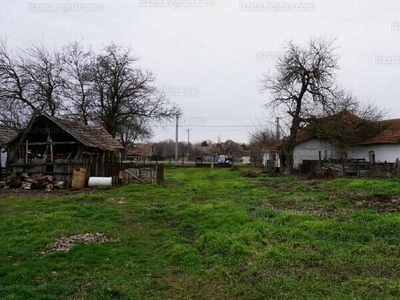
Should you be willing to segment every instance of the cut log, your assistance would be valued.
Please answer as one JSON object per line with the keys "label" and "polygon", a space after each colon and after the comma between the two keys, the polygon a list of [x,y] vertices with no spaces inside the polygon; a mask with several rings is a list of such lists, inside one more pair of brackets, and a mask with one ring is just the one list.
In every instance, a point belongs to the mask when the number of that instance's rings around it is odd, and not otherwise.
{"label": "cut log", "polygon": [[15,174],[12,174],[6,178],[6,185],[10,188],[14,189],[16,188],[20,188],[21,186],[21,182],[20,177]]}
{"label": "cut log", "polygon": [[31,185],[33,184],[26,182],[22,182],[21,187],[22,189],[29,190],[31,189]]}
{"label": "cut log", "polygon": [[28,174],[27,173],[23,173],[21,176],[21,181],[26,181],[30,178]]}
{"label": "cut log", "polygon": [[65,182],[63,181],[58,181],[54,183],[54,189],[64,189],[65,185]]}
{"label": "cut log", "polygon": [[53,184],[48,183],[47,185],[46,183],[46,192],[51,192],[53,189]]}

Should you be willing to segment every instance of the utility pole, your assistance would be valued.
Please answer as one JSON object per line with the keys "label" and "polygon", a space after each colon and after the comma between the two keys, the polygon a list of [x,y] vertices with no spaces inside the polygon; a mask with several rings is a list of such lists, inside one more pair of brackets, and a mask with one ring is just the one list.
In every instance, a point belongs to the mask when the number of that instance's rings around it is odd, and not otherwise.
{"label": "utility pole", "polygon": [[192,129],[188,129],[186,130],[188,134],[188,161],[190,158],[190,130]]}
{"label": "utility pole", "polygon": [[277,117],[276,120],[276,139],[279,140],[280,140],[280,128],[279,121],[279,117]]}
{"label": "utility pole", "polygon": [[176,129],[175,146],[175,161],[177,167],[178,164],[178,137],[179,121],[179,115],[180,114],[176,113]]}

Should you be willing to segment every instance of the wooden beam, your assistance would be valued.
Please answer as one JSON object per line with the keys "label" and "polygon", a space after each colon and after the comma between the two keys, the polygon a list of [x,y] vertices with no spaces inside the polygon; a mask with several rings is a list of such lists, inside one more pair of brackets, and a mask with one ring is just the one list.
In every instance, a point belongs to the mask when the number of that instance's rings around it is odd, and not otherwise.
{"label": "wooden beam", "polygon": [[54,157],[53,148],[53,144],[50,138],[50,148],[51,162],[52,164],[54,161]]}
{"label": "wooden beam", "polygon": [[[78,144],[77,142],[73,141],[66,141],[64,142],[51,142],[52,145],[71,145]],[[33,146],[46,145],[50,143],[48,142],[34,142],[29,144],[31,146]]]}
{"label": "wooden beam", "polygon": [[74,160],[77,160],[81,157],[82,153],[82,149],[80,145],[78,143],[78,150],[74,158]]}
{"label": "wooden beam", "polygon": [[44,121],[47,132],[47,141],[48,145],[46,147],[44,158],[46,163],[47,162],[47,158],[48,150],[50,150],[50,155],[52,155],[52,151],[51,138],[51,134],[50,129],[47,118]]}
{"label": "wooden beam", "polygon": [[43,162],[46,163],[47,161],[47,156],[49,145],[50,144],[46,143],[46,147],[43,155]]}

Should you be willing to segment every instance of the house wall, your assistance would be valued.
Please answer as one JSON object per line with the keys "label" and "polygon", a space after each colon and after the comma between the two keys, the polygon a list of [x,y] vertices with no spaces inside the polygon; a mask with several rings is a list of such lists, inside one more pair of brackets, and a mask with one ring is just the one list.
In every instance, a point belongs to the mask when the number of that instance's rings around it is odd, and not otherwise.
{"label": "house wall", "polygon": [[319,160],[320,154],[322,160],[333,159],[341,159],[340,154],[337,152],[329,141],[323,140],[313,139],[296,145],[294,151],[293,155],[294,163],[294,169],[298,169],[303,160]]}
{"label": "house wall", "polygon": [[370,151],[374,151],[375,157],[375,162],[385,162],[395,163],[396,158],[400,158],[400,144],[380,144],[378,145],[371,145],[359,146],[355,147],[347,152],[348,154],[348,158],[363,158],[367,161],[370,161]]}

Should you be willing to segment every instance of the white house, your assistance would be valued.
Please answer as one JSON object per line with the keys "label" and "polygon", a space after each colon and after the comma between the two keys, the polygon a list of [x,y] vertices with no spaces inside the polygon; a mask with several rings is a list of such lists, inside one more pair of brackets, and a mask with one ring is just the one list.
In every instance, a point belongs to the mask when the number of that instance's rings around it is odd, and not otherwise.
{"label": "white house", "polygon": [[[394,163],[398,157],[400,159],[400,119],[377,121],[377,128],[382,128],[364,141],[360,141],[350,147],[346,152],[347,159],[362,159],[366,161],[375,163],[384,162]],[[341,155],[329,141],[324,139],[319,139],[309,134],[298,140],[294,150],[294,168],[298,169],[301,163],[305,160],[321,160],[340,159]]]}
{"label": "white house", "polygon": [[400,119],[393,119],[391,120],[386,120],[378,122],[382,128],[379,132],[351,149],[348,153],[351,157],[365,158],[366,161],[377,162],[395,162],[397,158],[400,158]]}
{"label": "white house", "polygon": [[245,150],[241,151],[241,155],[240,162],[243,164],[247,164],[248,166],[251,162],[251,151],[249,150]]}
{"label": "white house", "polygon": [[[335,115],[321,118],[316,125],[311,125],[304,129],[297,131],[293,156],[293,165],[294,169],[301,169],[301,164],[305,161],[312,161],[316,162],[321,161],[338,160],[344,158],[361,160],[374,163],[393,163],[400,158],[400,119],[395,119],[372,122],[368,122],[348,112],[342,112]],[[263,165],[269,168],[274,167],[286,168],[285,163],[285,144],[288,139],[282,139],[265,149]],[[335,140],[345,145],[350,145],[340,151],[330,140]]]}

